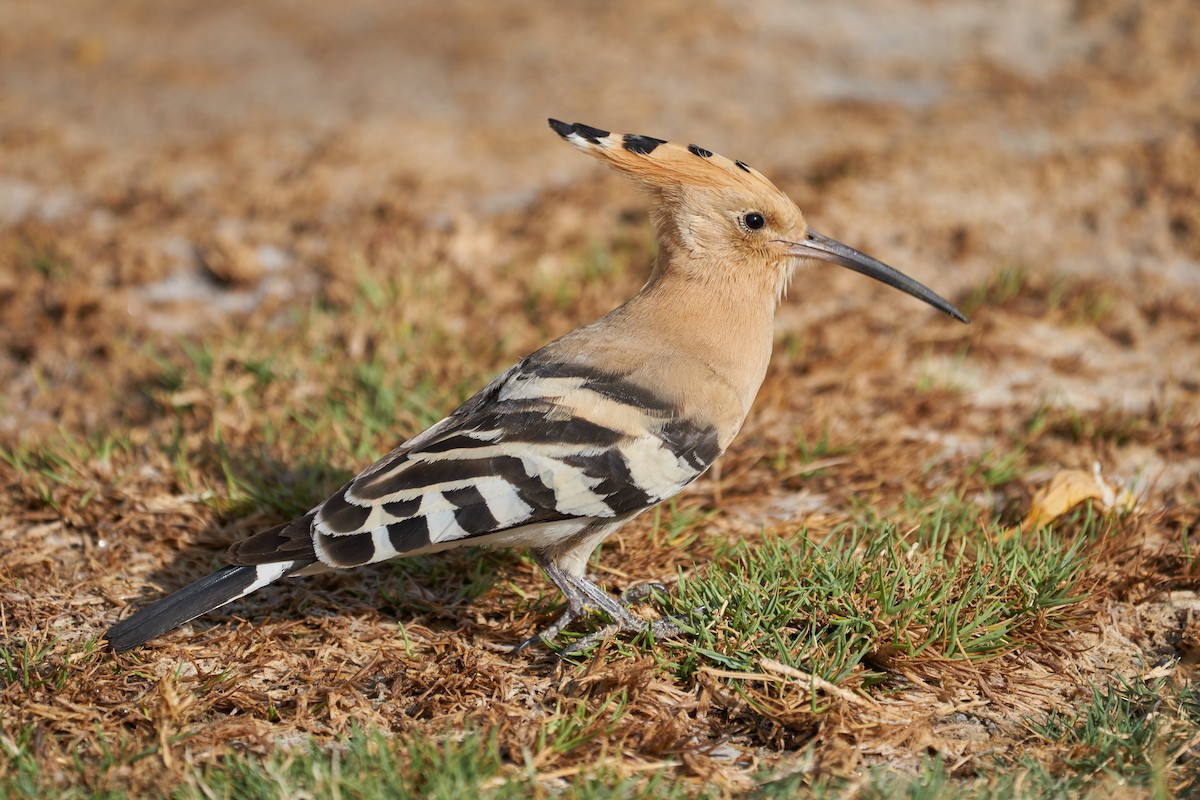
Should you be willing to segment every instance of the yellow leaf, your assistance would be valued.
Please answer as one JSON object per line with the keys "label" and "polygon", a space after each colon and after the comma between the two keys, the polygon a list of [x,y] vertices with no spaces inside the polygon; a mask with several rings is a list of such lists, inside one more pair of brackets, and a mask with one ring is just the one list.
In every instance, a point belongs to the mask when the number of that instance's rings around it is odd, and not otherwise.
{"label": "yellow leaf", "polygon": [[1104,481],[1097,462],[1090,473],[1083,470],[1064,470],[1055,475],[1047,486],[1036,493],[1022,527],[1027,531],[1049,523],[1067,513],[1086,500],[1097,500],[1109,511],[1121,506],[1123,510],[1131,510],[1135,504],[1135,498],[1127,491],[1118,491]]}

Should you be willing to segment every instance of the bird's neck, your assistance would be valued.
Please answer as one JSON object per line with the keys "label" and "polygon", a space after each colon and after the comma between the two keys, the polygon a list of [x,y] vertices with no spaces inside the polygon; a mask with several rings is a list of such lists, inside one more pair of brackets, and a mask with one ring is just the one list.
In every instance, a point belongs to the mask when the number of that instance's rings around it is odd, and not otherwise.
{"label": "bird's neck", "polygon": [[[704,270],[682,270],[660,260],[646,285],[617,312],[623,317],[623,324],[665,345],[680,358],[702,363],[729,382],[739,398],[743,413],[748,410],[763,380],[771,354],[776,293],[735,265],[706,266]],[[698,273],[717,277],[701,281],[693,276]]]}

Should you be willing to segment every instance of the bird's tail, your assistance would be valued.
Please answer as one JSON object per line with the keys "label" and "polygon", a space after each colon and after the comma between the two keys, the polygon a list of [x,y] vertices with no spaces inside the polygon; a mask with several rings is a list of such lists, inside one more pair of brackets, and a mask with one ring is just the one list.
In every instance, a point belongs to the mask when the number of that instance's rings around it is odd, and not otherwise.
{"label": "bird's tail", "polygon": [[312,558],[247,566],[227,566],[157,601],[110,628],[105,635],[115,652],[123,652],[134,648],[199,616],[229,603],[304,568],[312,563]]}

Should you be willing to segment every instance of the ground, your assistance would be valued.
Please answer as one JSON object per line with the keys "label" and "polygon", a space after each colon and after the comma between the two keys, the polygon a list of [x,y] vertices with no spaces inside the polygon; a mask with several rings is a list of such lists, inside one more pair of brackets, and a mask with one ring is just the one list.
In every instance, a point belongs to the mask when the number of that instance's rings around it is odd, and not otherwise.
{"label": "ground", "polygon": [[[0,382],[0,786],[6,794],[282,796],[308,792],[599,796],[773,793],[1170,796],[1196,792],[1199,724],[1196,532],[1200,511],[1200,7],[1190,1],[977,2],[623,2],[552,7],[521,3],[108,3],[13,1],[0,28]],[[639,286],[655,254],[644,197],[560,141],[544,124],[547,116],[701,145],[758,167],[798,202],[814,228],[880,257],[958,303],[974,320],[966,328],[897,293],[825,264],[802,268],[779,312],[773,365],[742,435],[715,469],[674,503],[638,520],[604,546],[592,569],[613,591],[649,579],[671,586],[657,607],[689,616],[695,632],[675,642],[610,642],[573,661],[508,648],[558,609],[555,593],[522,553],[467,551],[274,587],[125,656],[108,652],[99,634],[150,598],[208,572],[228,542],[308,508],[377,455],[429,424],[522,354],[615,306]],[[384,772],[395,785],[354,782]]]}

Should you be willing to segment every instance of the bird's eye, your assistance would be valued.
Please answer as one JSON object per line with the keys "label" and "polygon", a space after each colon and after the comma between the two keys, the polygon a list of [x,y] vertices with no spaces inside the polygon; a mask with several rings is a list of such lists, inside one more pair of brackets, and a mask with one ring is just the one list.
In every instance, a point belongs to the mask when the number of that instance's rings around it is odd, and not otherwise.
{"label": "bird's eye", "polygon": [[750,212],[744,216],[743,220],[746,227],[752,230],[758,230],[764,227],[765,223],[765,218],[760,212]]}

